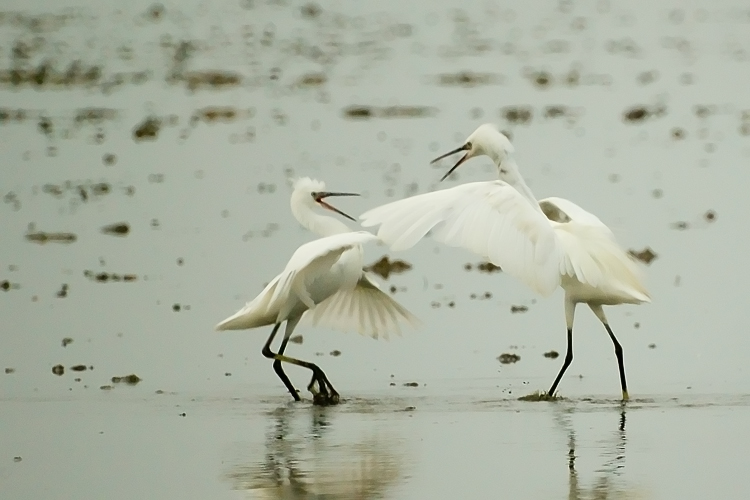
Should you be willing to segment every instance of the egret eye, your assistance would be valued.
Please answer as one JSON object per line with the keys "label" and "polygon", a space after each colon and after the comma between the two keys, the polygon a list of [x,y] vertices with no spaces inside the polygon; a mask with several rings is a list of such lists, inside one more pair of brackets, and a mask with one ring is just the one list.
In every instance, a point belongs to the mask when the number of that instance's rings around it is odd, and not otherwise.
{"label": "egret eye", "polygon": [[466,150],[471,150],[473,146],[472,145],[471,141],[467,141],[469,142],[466,142],[465,146],[464,146]]}

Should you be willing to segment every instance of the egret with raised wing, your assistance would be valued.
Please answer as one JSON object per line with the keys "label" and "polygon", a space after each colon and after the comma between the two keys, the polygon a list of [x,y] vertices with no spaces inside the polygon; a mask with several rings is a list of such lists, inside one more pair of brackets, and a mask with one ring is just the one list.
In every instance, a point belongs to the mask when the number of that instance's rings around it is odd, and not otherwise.
{"label": "egret with raised wing", "polygon": [[602,305],[635,304],[651,301],[643,282],[642,272],[632,258],[618,245],[612,232],[597,217],[570,201],[554,197],[537,200],[522,177],[513,156],[514,148],[508,139],[492,124],[484,124],[477,128],[462,146],[437,158],[432,163],[459,152],[466,152],[441,180],[445,178],[470,158],[483,155],[489,156],[497,165],[499,180],[467,183],[452,188],[414,196],[374,208],[361,216],[363,226],[379,226],[378,236],[394,250],[409,249],[431,230],[433,238],[448,245],[465,248],[501,267],[504,272],[519,279],[541,295],[548,296],[559,286],[563,287],[567,333],[567,349],[564,362],[547,395],[553,398],[559,383],[572,360],[572,332],[575,309],[578,303],[586,303],[603,324],[613,343],[617,359],[623,400],[628,399],[622,347],[616,338],[603,311]]}
{"label": "egret with raised wing", "polygon": [[[400,323],[417,324],[416,318],[380,289],[377,285],[363,270],[363,243],[379,240],[376,236],[366,231],[353,232],[342,222],[332,217],[317,213],[316,208],[320,207],[354,220],[349,216],[329,204],[325,199],[335,196],[352,196],[356,194],[325,191],[325,183],[303,177],[295,182],[291,200],[291,208],[294,216],[305,228],[324,237],[301,245],[294,253],[283,271],[270,282],[258,296],[233,315],[218,324],[216,330],[239,330],[275,325],[262,351],[264,356],[274,360],[273,368],[295,400],[300,401],[300,396],[283,370],[282,361],[311,369],[312,378],[308,386],[317,404],[337,404],[340,397],[322,370],[316,364],[285,356],[284,351],[295,328],[306,313],[314,325],[321,325],[345,331],[354,330],[373,337],[386,336],[391,332],[400,333]],[[285,333],[278,352],[271,351],[271,344],[282,322],[286,322]]]}

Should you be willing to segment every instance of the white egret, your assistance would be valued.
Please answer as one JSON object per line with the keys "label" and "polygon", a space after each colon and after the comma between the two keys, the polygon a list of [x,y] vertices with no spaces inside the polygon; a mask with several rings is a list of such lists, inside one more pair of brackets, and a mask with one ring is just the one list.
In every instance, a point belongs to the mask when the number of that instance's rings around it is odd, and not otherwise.
{"label": "white egret", "polygon": [[628,400],[622,348],[609,325],[602,306],[627,303],[636,304],[650,301],[640,270],[630,256],[618,245],[612,232],[595,216],[568,200],[553,197],[537,201],[521,176],[513,156],[514,149],[509,140],[492,124],[484,124],[477,128],[462,146],[437,158],[433,162],[462,151],[467,152],[441,180],[470,158],[487,154],[496,164],[500,180],[468,183],[447,189],[414,196],[374,208],[361,216],[364,227],[379,225],[378,236],[394,250],[409,249],[430,231],[435,239],[449,245],[468,249],[497,265],[506,273],[519,279],[541,295],[548,296],[560,285],[565,291],[565,313],[567,328],[567,350],[564,362],[548,393],[552,398],[562,377],[572,360],[572,331],[575,308],[578,303],[586,303],[605,327],[614,345],[619,371],[623,399]]}
{"label": "white egret", "polygon": [[[309,311],[313,323],[346,331],[355,330],[375,338],[393,332],[400,333],[400,321],[416,324],[416,320],[408,311],[379,289],[363,270],[363,244],[378,239],[375,235],[365,231],[352,232],[344,223],[334,218],[316,213],[317,206],[337,213],[354,221],[351,217],[327,203],[324,199],[334,196],[357,196],[352,193],[327,192],[323,182],[301,177],[295,182],[291,200],[291,208],[294,216],[305,228],[324,237],[301,245],[294,253],[283,271],[270,282],[258,296],[233,315],[218,324],[216,330],[234,330],[255,328],[274,324],[274,328],[262,350],[264,356],[274,360],[273,368],[296,401],[300,400],[298,393],[284,372],[280,362],[286,362],[309,368],[313,373],[308,389],[314,394],[314,402],[321,404],[337,404],[339,396],[321,369],[315,364],[285,356],[284,351],[295,328],[304,314]],[[285,336],[277,353],[272,352],[270,346],[280,326],[286,320]],[[317,381],[319,392],[313,387]]]}

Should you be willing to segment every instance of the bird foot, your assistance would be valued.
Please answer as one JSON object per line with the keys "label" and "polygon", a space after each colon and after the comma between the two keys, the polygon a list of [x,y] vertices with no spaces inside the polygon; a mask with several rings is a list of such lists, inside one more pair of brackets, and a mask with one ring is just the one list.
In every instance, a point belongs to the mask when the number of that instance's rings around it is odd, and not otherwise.
{"label": "bird foot", "polygon": [[327,394],[321,393],[316,393],[313,397],[313,404],[319,406],[331,406],[336,405],[340,402],[340,398],[338,393]]}

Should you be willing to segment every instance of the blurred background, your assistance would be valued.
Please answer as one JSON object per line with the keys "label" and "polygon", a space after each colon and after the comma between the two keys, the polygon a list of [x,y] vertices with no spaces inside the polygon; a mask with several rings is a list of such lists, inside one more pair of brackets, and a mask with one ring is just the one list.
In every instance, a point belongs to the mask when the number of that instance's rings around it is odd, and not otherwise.
{"label": "blurred background", "polygon": [[[740,2],[553,1],[371,2],[259,0],[101,3],[30,1],[0,3],[0,342],[0,405],[7,408],[3,450],[34,448],[39,428],[52,429],[44,404],[58,404],[56,415],[135,415],[151,435],[169,429],[184,405],[199,404],[207,419],[250,418],[256,437],[201,438],[234,457],[236,443],[248,441],[252,460],[287,453],[318,432],[306,430],[288,448],[267,450],[265,434],[282,424],[307,429],[311,409],[301,416],[285,406],[288,395],[260,351],[270,330],[215,333],[212,327],[254,297],[284,266],[296,247],[313,238],[293,218],[289,208],[290,180],[304,175],[325,181],[329,190],[361,192],[361,198],[336,199],[336,207],[354,216],[382,203],[464,182],[495,179],[495,169],[488,157],[471,161],[442,183],[437,182],[453,163],[428,161],[458,146],[480,123],[494,122],[513,140],[520,169],[537,197],[563,196],[596,214],[643,263],[653,304],[609,308],[606,314],[623,347],[631,397],[656,404],[678,399],[746,408],[750,339],[745,333],[748,229],[744,221],[750,150],[750,8]],[[319,363],[345,400],[338,418],[375,413],[380,403],[391,410],[454,402],[462,409],[448,419],[458,419],[479,401],[506,401],[549,386],[561,365],[566,343],[561,291],[543,299],[501,272],[485,273],[475,255],[426,239],[408,252],[394,253],[372,244],[365,249],[368,264],[387,256],[407,263],[383,279],[383,288],[424,322],[421,329],[384,341],[308,327],[297,328],[303,342],[290,344],[287,354]],[[581,306],[576,319],[574,361],[558,391],[575,401],[618,399],[619,384],[612,342],[591,312]],[[212,461],[220,485],[244,489],[267,480],[258,467],[234,468]],[[560,436],[559,484],[572,481],[566,463],[573,423],[560,414],[547,431]],[[372,465],[383,482],[435,473],[401,472],[399,455]],[[370,434],[351,436],[343,425],[336,436],[347,446],[381,450]],[[0,485],[22,473],[10,450],[1,457]],[[298,387],[306,385],[309,374],[292,366],[287,372]],[[607,414],[607,435],[619,428],[619,408]],[[31,467],[16,491],[25,491],[40,469]],[[409,449],[409,431],[397,426],[395,441]],[[132,427],[118,431],[119,440],[139,442]],[[588,436],[596,444],[621,439]],[[519,403],[498,403],[505,412]]]}

